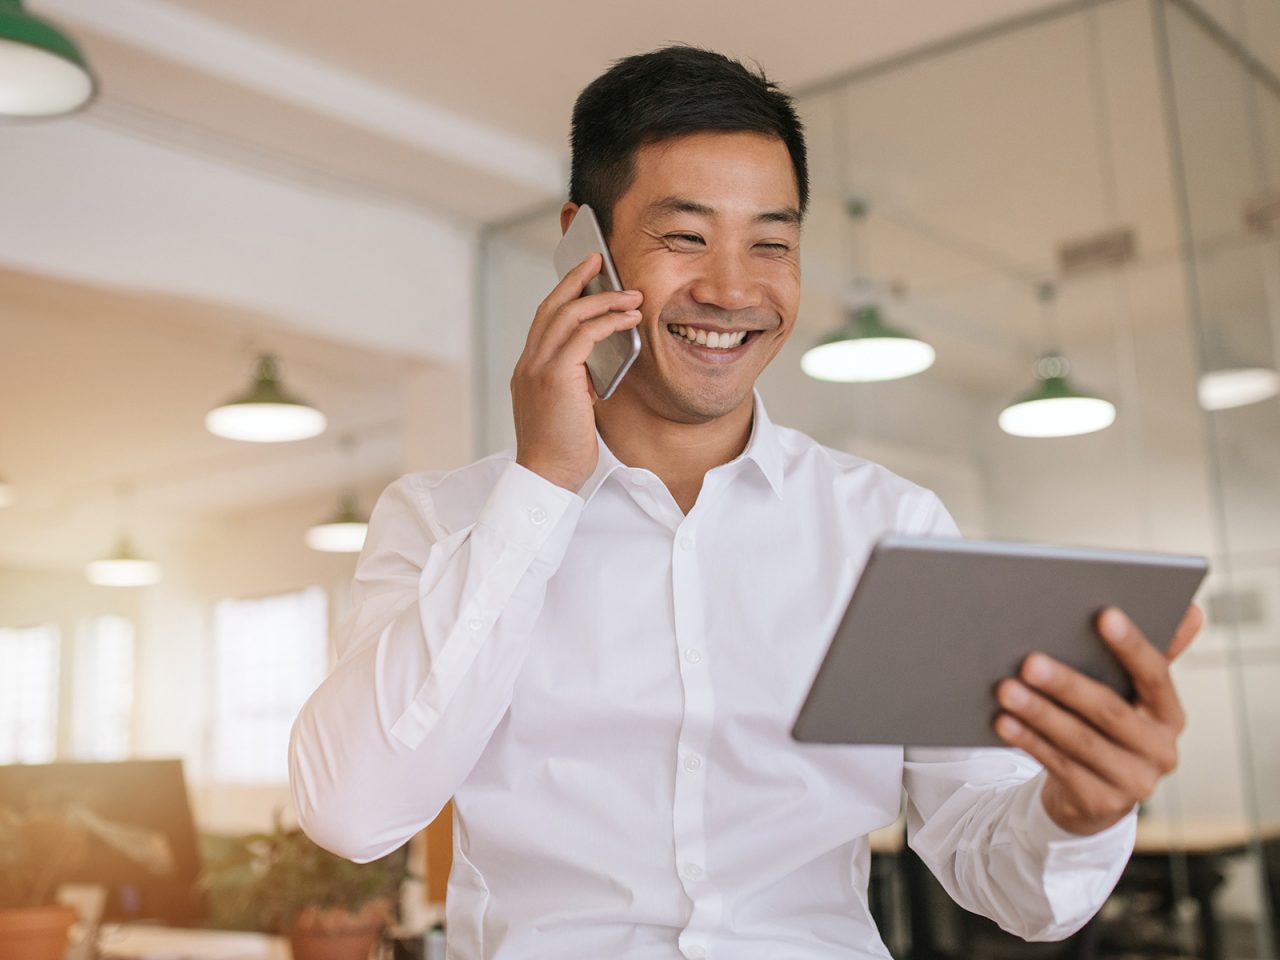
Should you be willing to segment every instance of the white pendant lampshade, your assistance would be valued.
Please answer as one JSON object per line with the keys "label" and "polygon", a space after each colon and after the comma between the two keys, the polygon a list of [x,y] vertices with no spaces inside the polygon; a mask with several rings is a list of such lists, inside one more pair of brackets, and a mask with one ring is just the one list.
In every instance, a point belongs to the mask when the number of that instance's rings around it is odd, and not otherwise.
{"label": "white pendant lampshade", "polygon": [[1280,376],[1275,369],[1264,367],[1236,367],[1211,370],[1201,375],[1198,382],[1198,396],[1201,407],[1209,411],[1223,410],[1256,403],[1274,396],[1280,391]]}
{"label": "white pendant lampshade", "polygon": [[127,538],[122,538],[115,552],[106,558],[93,561],[86,565],[86,576],[90,583],[103,586],[132,587],[152,585],[160,580],[160,568],[155,562],[141,558],[136,554]]}
{"label": "white pendant lampshade", "polygon": [[39,117],[65,114],[84,106],[95,93],[94,79],[82,54],[68,37],[48,23],[27,13],[19,0],[0,0],[0,117]]}
{"label": "white pendant lampshade", "polygon": [[329,552],[358,553],[363,548],[368,526],[367,519],[357,511],[354,494],[343,494],[337,511],[330,519],[312,526],[306,532],[305,539],[306,545],[315,551]]}
{"label": "white pendant lampshade", "polygon": [[2,477],[0,477],[0,508],[4,508],[12,505],[15,500],[15,494],[12,485]]}
{"label": "white pendant lampshade", "polygon": [[998,419],[1000,428],[1008,434],[1019,437],[1052,438],[1089,434],[1109,427],[1116,419],[1116,409],[1112,403],[1104,399],[1079,392],[1068,383],[1069,362],[1061,355],[1051,354],[1040,359],[1035,368],[1040,384],[1002,411]]}
{"label": "white pendant lampshade", "polygon": [[206,427],[212,433],[223,438],[262,443],[295,441],[317,436],[325,430],[328,421],[323,413],[284,391],[280,384],[277,365],[274,356],[264,355],[259,358],[255,382],[246,393],[210,411],[205,418]]}
{"label": "white pendant lampshade", "polygon": [[820,380],[836,382],[878,382],[908,377],[927,370],[935,361],[935,351],[929,344],[886,324],[877,305],[870,304],[852,310],[844,327],[827,337],[805,352],[801,360],[802,370],[809,376]]}

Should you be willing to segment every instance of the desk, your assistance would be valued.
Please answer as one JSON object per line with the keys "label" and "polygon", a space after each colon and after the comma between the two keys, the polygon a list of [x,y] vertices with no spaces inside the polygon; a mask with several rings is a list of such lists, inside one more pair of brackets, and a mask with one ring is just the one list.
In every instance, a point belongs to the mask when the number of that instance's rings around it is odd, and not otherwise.
{"label": "desk", "polygon": [[292,960],[286,938],[245,932],[160,927],[138,924],[104,924],[99,933],[98,944],[102,960]]}
{"label": "desk", "polygon": [[[1252,826],[1240,820],[1186,820],[1139,817],[1133,861],[1157,862],[1182,857],[1186,864],[1187,894],[1197,903],[1200,955],[1207,960],[1220,960],[1223,954],[1215,901],[1219,880],[1219,868],[1224,861],[1247,853],[1253,836]],[[1264,845],[1280,845],[1280,822],[1261,825],[1260,838]],[[1271,878],[1270,907],[1274,925],[1278,908],[1276,884],[1280,878]]]}
{"label": "desk", "polygon": [[[1197,903],[1199,954],[1205,960],[1221,960],[1223,953],[1215,901],[1219,883],[1218,870],[1224,861],[1247,854],[1252,836],[1250,825],[1238,820],[1171,820],[1143,817],[1139,819],[1133,859],[1138,865],[1144,861],[1166,876],[1170,857],[1185,858],[1187,873],[1187,895]],[[871,834],[872,866],[871,909],[886,941],[911,958],[934,960],[946,953],[937,945],[935,926],[938,916],[929,909],[930,903],[938,904],[944,895],[926,869],[905,846],[905,830],[902,820]],[[1072,938],[1070,955],[1087,960],[1097,956],[1098,925],[1092,922]],[[1274,850],[1274,862],[1280,866],[1280,822],[1264,825],[1260,833],[1263,844]],[[1270,891],[1273,921],[1280,918],[1280,876],[1273,876]],[[984,922],[960,915],[960,930],[976,931]],[[968,954],[969,944],[961,942],[960,957]],[[894,904],[895,894],[906,901]]]}

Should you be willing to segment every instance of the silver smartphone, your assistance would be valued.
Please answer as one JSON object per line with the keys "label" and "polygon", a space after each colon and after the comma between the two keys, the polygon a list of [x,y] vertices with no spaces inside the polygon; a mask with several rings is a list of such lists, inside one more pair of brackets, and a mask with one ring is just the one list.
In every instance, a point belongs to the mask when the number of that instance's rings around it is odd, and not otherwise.
{"label": "silver smartphone", "polygon": [[801,742],[975,747],[1005,745],[991,727],[998,709],[993,690],[1002,678],[1015,675],[1024,656],[1034,649],[1043,651],[1131,698],[1134,691],[1128,675],[1095,630],[1095,617],[1105,606],[1120,606],[1158,648],[1165,649],[1206,573],[1207,561],[1201,557],[890,535],[875,546],[795,724],[792,737]]}
{"label": "silver smartphone", "polygon": [[[583,204],[579,208],[554,252],[554,265],[560,279],[594,252],[601,254],[603,263],[601,272],[587,284],[582,295],[624,290],[596,217],[589,205]],[[615,333],[596,344],[588,358],[586,365],[598,398],[605,399],[611,395],[640,352],[641,343],[638,331],[633,327]]]}

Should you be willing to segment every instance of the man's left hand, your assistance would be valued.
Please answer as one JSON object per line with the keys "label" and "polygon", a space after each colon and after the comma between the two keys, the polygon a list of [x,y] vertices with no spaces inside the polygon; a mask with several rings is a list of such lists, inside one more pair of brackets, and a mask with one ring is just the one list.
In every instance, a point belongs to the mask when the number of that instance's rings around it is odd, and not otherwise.
{"label": "man's left hand", "polygon": [[995,693],[1003,711],[995,720],[995,730],[1003,740],[1035,757],[1048,771],[1041,798],[1047,814],[1063,829],[1082,835],[1094,834],[1121,820],[1138,802],[1148,799],[1160,779],[1176,768],[1177,738],[1185,726],[1185,716],[1170,676],[1169,665],[1187,647],[1203,625],[1203,612],[1194,603],[1188,610],[1165,654],[1160,652],[1118,608],[1107,608],[1098,618],[1097,629],[1132,678],[1136,694],[1132,704],[1105,685],[1039,652],[1024,659],[1018,677],[1002,680]]}

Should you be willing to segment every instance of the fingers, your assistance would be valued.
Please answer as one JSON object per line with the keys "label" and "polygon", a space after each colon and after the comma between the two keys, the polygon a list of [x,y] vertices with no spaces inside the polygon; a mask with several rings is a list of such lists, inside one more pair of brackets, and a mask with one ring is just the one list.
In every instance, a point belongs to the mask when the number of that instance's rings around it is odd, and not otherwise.
{"label": "fingers", "polygon": [[1193,603],[1188,608],[1165,654],[1169,661],[1175,660],[1190,644],[1202,629],[1205,619],[1204,611],[1197,605]]}
{"label": "fingers", "polygon": [[581,263],[569,271],[538,307],[526,341],[525,354],[534,354],[544,359],[551,354],[571,335],[573,327],[585,320],[612,311],[622,311],[638,307],[642,297],[637,291],[608,291],[583,297],[583,292],[589,282],[600,272],[601,262],[599,254],[591,254]]}
{"label": "fingers", "polygon": [[616,332],[637,325],[641,319],[641,313],[638,309],[620,312],[615,312],[580,322],[562,350],[562,355],[565,363],[574,366],[585,364],[595,344]]}
{"label": "fingers", "polygon": [[1116,607],[1105,609],[1098,619],[1098,631],[1132,679],[1138,702],[1157,720],[1181,731],[1185,725],[1185,717],[1169,671],[1169,658],[1150,643],[1136,626]]}
{"label": "fingers", "polygon": [[1110,783],[1077,759],[1057,747],[1036,731],[1009,714],[1000,714],[995,725],[996,732],[1010,745],[1023,750],[1041,763],[1049,774],[1045,784],[1043,800],[1047,811],[1060,826],[1082,834],[1095,832],[1119,820],[1131,809],[1135,801],[1134,796]]}
{"label": "fingers", "polygon": [[[1082,709],[1074,705],[1070,708],[1014,679],[1005,679],[997,689],[997,700],[1029,735],[1037,736],[1064,758],[1091,773],[1094,777],[1128,797],[1144,799],[1152,792],[1160,776],[1172,769],[1176,762],[1173,734],[1146,718],[1119,697],[1116,704],[1107,708],[1115,711],[1114,729],[1101,729],[1084,719]],[[1075,679],[1093,681],[1059,666],[1059,672],[1073,674]]]}
{"label": "fingers", "polygon": [[617,315],[634,313],[639,318],[638,308],[642,298],[638,292],[624,291],[595,294],[580,298],[562,307],[545,325],[540,342],[532,347],[532,357],[535,363],[549,363],[559,354],[581,326],[595,320],[606,320]]}
{"label": "fingers", "polygon": [[[1014,679],[1004,680],[997,689],[997,700],[1010,709],[1027,706],[1013,711],[1035,726],[1041,727],[1040,718],[1050,716],[1050,707],[1057,712],[1082,718],[1084,730],[1079,736],[1087,753],[1092,744],[1088,736],[1104,736],[1127,750],[1152,757],[1158,767],[1168,758],[1170,770],[1175,759],[1163,756],[1167,737],[1158,723],[1144,712],[1137,709],[1109,687],[1042,654],[1033,654],[1024,660],[1020,672],[1021,683]],[[1056,723],[1055,728],[1071,735],[1075,730]]]}

